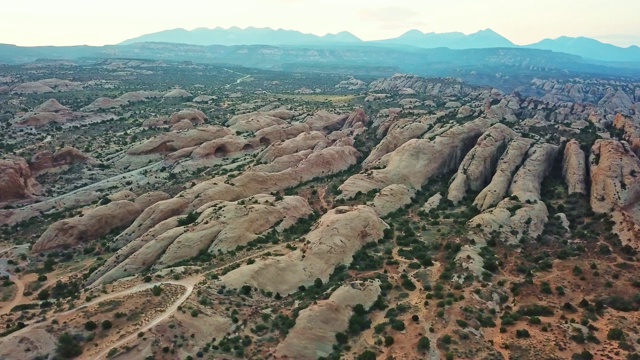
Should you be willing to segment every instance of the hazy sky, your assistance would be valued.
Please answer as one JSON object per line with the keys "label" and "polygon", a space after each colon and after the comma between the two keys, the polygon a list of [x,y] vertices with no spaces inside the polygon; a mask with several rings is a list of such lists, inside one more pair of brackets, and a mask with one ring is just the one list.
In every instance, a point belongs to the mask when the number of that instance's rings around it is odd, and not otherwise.
{"label": "hazy sky", "polygon": [[619,45],[640,45],[640,0],[392,0],[168,0],[113,0],[107,1],[79,0],[5,0],[0,15],[0,42],[22,45],[74,45],[83,44],[96,45],[113,44],[147,33],[176,28],[248,26],[292,29],[321,35],[347,30],[366,40],[395,37],[412,28],[428,32],[460,31],[470,33],[487,28],[491,28],[519,45],[560,36],[588,36]]}

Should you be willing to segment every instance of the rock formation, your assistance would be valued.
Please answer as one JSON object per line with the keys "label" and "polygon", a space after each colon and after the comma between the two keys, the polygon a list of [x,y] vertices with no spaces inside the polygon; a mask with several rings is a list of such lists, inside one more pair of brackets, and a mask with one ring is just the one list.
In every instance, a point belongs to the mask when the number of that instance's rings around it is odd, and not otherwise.
{"label": "rock formation", "polygon": [[152,138],[140,144],[132,146],[127,153],[130,155],[138,155],[170,153],[182,149],[197,146],[205,142],[226,136],[231,135],[231,131],[225,127],[217,126],[208,126],[181,132],[173,132],[163,133]]}
{"label": "rock formation", "polygon": [[494,206],[506,196],[513,176],[524,160],[527,153],[533,142],[531,139],[517,138],[510,141],[505,151],[499,160],[496,171],[489,185],[484,188],[478,195],[474,201],[474,205],[479,209],[484,211]]}
{"label": "rock formation", "polygon": [[0,159],[0,202],[5,202],[17,200],[29,199],[36,195],[38,195],[41,189],[40,184],[32,177],[32,173],[25,159],[18,157],[9,157],[4,159]]}
{"label": "rock formation", "polygon": [[333,346],[336,341],[335,335],[339,332],[345,332],[348,327],[350,318],[353,313],[352,307],[359,304],[366,309],[371,307],[381,292],[378,282],[355,282],[340,287],[326,300],[322,300],[301,311],[296,321],[296,325],[291,330],[285,339],[276,347],[276,358],[282,358],[306,360],[313,360],[327,356],[333,352]]}
{"label": "rock formation", "polygon": [[84,163],[93,166],[97,165],[100,163],[95,159],[70,146],[65,147],[60,149],[53,154],[49,151],[38,152],[31,160],[30,168],[34,173],[38,173],[49,170],[78,163]]}
{"label": "rock formation", "polygon": [[186,90],[177,88],[170,91],[163,95],[163,98],[166,99],[189,98],[193,97],[193,95]]}
{"label": "rock formation", "polygon": [[380,216],[384,216],[408,204],[412,204],[412,200],[415,195],[415,190],[406,187],[406,186],[398,184],[392,184],[382,189],[375,197],[371,205]]}
{"label": "rock formation", "polygon": [[304,132],[293,138],[272,144],[259,154],[256,161],[264,163],[269,163],[278,158],[287,155],[295,154],[295,153],[306,150],[319,150],[330,145],[330,142],[323,133],[316,131],[309,132]]}
{"label": "rock formation", "polygon": [[575,140],[571,140],[566,145],[563,160],[563,175],[568,188],[568,194],[577,193],[586,194],[586,159],[584,151],[580,148],[580,144]]}
{"label": "rock formation", "polygon": [[96,285],[110,282],[151,268],[160,269],[197,256],[200,252],[207,251],[212,253],[225,252],[247,244],[261,234],[275,227],[279,232],[295,224],[300,218],[304,218],[311,214],[312,210],[304,199],[297,197],[286,197],[280,201],[269,195],[258,195],[253,197],[234,202],[214,201],[206,204],[194,212],[200,216],[193,224],[181,225],[180,220],[183,216],[173,217],[163,221],[120,249],[107,263],[100,268],[88,279],[88,283]]}
{"label": "rock formation", "polygon": [[174,125],[184,120],[188,120],[195,126],[203,124],[208,121],[208,117],[201,111],[196,109],[185,109],[178,112],[173,113],[170,117],[169,124]]}
{"label": "rock formation", "polygon": [[290,118],[294,115],[287,111],[273,111],[271,112],[256,112],[234,116],[227,121],[227,125],[230,128],[240,132],[254,132],[277,125],[285,125],[287,124],[285,120]]}
{"label": "rock formation", "polygon": [[433,141],[426,139],[414,139],[407,142],[391,153],[379,160],[379,164],[386,167],[380,170],[372,170],[362,174],[355,175],[346,180],[339,188],[342,192],[342,197],[351,198],[359,191],[365,193],[375,189],[380,189],[392,184],[401,184],[414,189],[419,189],[431,178],[457,168],[468,150],[474,145],[477,140],[492,124],[492,120],[481,118],[453,128],[436,137]]}
{"label": "rock formation", "polygon": [[591,189],[591,206],[594,211],[600,213],[609,213],[614,210],[622,209],[629,210],[635,210],[640,204],[640,161],[631,149],[628,143],[611,140],[597,140],[592,148],[590,157]]}
{"label": "rock formation", "polygon": [[151,192],[143,195],[133,201],[124,200],[111,202],[105,205],[99,206],[88,211],[81,216],[59,221],[51,225],[36,242],[32,248],[32,252],[40,252],[58,248],[75,246],[82,243],[87,243],[107,234],[114,230],[128,225],[138,217],[143,211],[147,207],[159,201],[167,199],[170,196],[161,192]]}
{"label": "rock formation", "polygon": [[309,286],[313,284],[315,279],[319,278],[326,283],[338,264],[350,264],[354,253],[367,243],[382,238],[384,229],[388,227],[378,216],[373,209],[367,206],[357,206],[355,207],[339,207],[332,210],[323,215],[312,231],[304,237],[306,244],[301,248],[283,256],[266,258],[232,271],[220,278],[228,287],[237,288],[248,285],[283,295],[292,293],[298,290],[299,286]]}
{"label": "rock formation", "polygon": [[456,174],[453,179],[448,192],[448,199],[457,204],[463,199],[469,189],[475,192],[482,190],[491,180],[497,162],[510,140],[516,137],[516,133],[514,131],[502,124],[496,124],[490,128],[478,139],[477,143],[465,157],[460,165]]}

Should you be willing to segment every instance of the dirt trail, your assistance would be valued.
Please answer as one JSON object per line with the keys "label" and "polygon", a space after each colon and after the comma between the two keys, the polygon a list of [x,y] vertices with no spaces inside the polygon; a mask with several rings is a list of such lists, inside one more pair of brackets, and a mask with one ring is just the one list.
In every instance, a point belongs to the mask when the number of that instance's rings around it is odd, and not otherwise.
{"label": "dirt trail", "polygon": [[0,309],[0,315],[8,314],[12,308],[18,305],[23,301],[24,297],[24,291],[25,287],[23,282],[18,278],[14,275],[10,275],[9,278],[10,281],[14,282],[17,288],[16,294],[12,300]]}
{"label": "dirt trail", "polygon": [[324,209],[329,210],[330,208],[326,202],[325,198],[326,194],[326,186],[324,187],[320,187],[318,191],[318,196]]}
{"label": "dirt trail", "polygon": [[167,284],[171,284],[184,286],[186,290],[183,295],[179,298],[169,307],[151,321],[136,331],[134,331],[129,335],[122,339],[110,345],[92,359],[106,359],[108,353],[113,349],[125,344],[130,341],[138,337],[138,332],[145,332],[169,317],[181,306],[183,302],[187,300],[192,293],[195,284],[199,281],[200,277],[195,278],[185,279],[181,281],[168,281],[163,283]]}

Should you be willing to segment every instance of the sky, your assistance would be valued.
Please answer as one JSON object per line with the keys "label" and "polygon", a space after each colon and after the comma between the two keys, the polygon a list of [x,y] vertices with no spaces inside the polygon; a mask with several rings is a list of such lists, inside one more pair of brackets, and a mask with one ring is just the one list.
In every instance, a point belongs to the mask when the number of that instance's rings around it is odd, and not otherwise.
{"label": "sky", "polygon": [[632,0],[392,0],[233,0],[229,1],[211,0],[114,0],[106,1],[78,0],[5,0],[0,13],[0,42],[25,46],[56,45],[96,45],[115,44],[144,34],[181,27],[189,30],[200,27],[267,27],[288,29],[321,35],[343,31],[349,31],[364,40],[375,40],[396,37],[413,28],[426,32],[445,32],[458,31],[469,34],[489,27],[519,45],[526,45],[547,38],[556,38],[560,36],[585,36],[621,46],[640,45],[640,0]]}

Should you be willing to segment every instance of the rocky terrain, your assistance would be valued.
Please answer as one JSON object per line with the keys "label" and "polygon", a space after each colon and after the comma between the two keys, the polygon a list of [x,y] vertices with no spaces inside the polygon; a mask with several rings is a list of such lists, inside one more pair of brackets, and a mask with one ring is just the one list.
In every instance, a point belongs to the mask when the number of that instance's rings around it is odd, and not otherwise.
{"label": "rocky terrain", "polygon": [[0,296],[1,359],[195,359],[635,359],[640,356],[638,254],[640,234],[640,128],[638,83],[628,79],[528,78],[515,93],[451,78],[430,79],[402,74],[381,78],[351,74],[289,73],[188,63],[109,60],[75,67],[69,79],[58,79],[69,64],[42,65],[36,75],[19,66],[7,67],[6,90],[0,94],[0,240],[0,274],[5,280]]}

